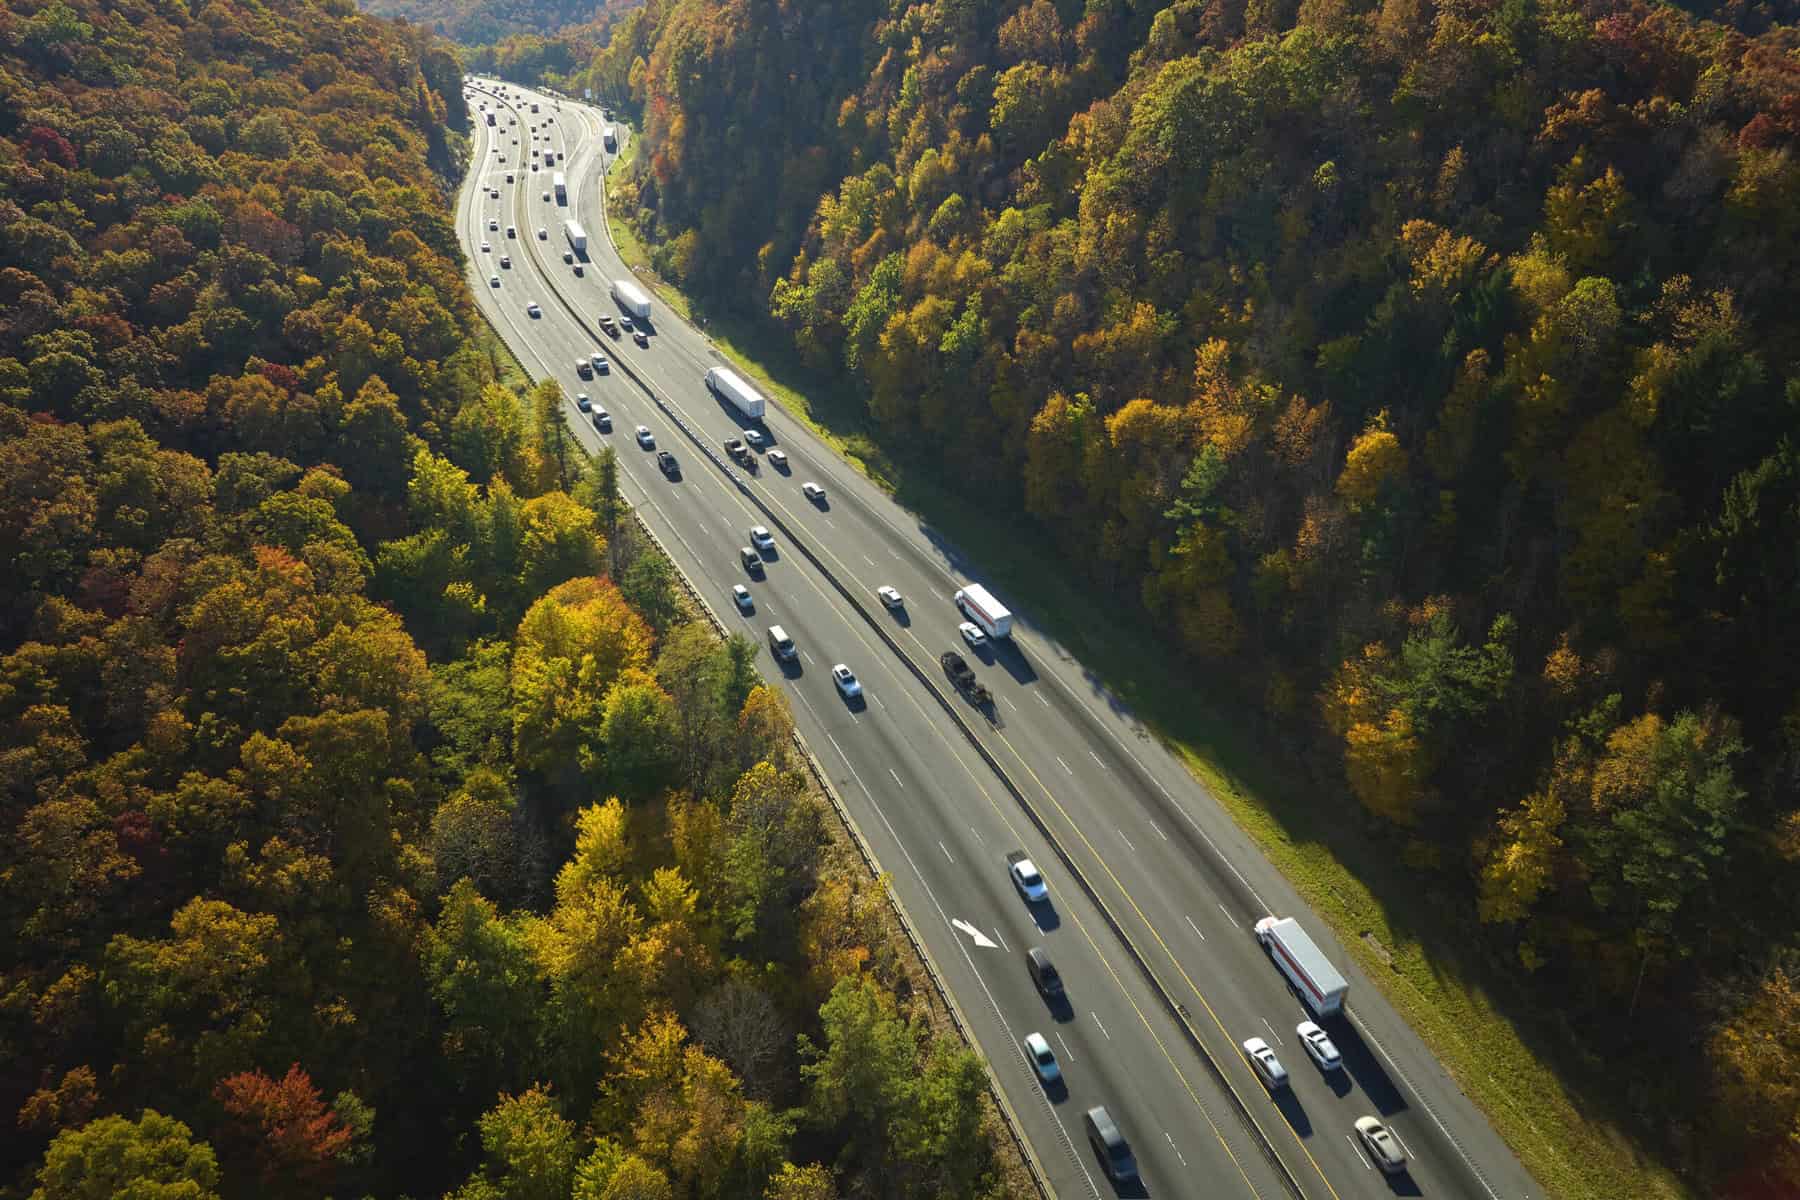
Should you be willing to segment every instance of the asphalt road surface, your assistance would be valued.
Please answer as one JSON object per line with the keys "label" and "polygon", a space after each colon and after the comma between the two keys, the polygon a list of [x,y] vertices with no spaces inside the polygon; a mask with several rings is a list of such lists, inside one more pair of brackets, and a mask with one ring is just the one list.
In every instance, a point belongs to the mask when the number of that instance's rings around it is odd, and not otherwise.
{"label": "asphalt road surface", "polygon": [[[795,666],[764,657],[762,673],[786,688],[800,731],[837,786],[939,968],[1051,1188],[1059,1195],[1378,1197],[1391,1194],[1518,1200],[1543,1194],[1479,1112],[1218,804],[1094,677],[1029,620],[1029,597],[999,596],[1016,611],[1013,636],[976,651],[960,640],[954,589],[984,576],[947,540],[871,485],[772,403],[763,422],[746,421],[706,389],[706,369],[727,363],[702,332],[655,303],[645,346],[600,332],[600,314],[621,315],[608,283],[632,277],[609,243],[603,212],[604,120],[597,107],[479,79],[469,87],[475,128],[471,168],[456,210],[479,303],[533,376],[564,385],[569,423],[587,447],[614,446],[626,495],[721,618],[766,649],[766,627],[780,623],[800,647]],[[1268,914],[1297,917],[1351,983],[1346,1015],[1321,1022],[1344,1055],[1345,1070],[1323,1074],[1299,1048],[1293,1027],[1311,1016],[1249,931]],[[1110,1183],[1084,1141],[1082,1112],[1101,1104],[1115,1116],[1142,1169],[1137,1186]],[[1410,1155],[1405,1174],[1382,1176],[1354,1138],[1352,1122],[1368,1113],[1388,1121]],[[969,705],[946,684],[936,659],[958,649],[995,696],[986,712]],[[1024,953],[1046,947],[1068,985],[1068,1005],[1049,1009],[1025,972]],[[1024,850],[1047,874],[1050,901],[1027,906],[1007,877],[1006,854]],[[1239,1045],[1262,1036],[1289,1070],[1290,1086],[1272,1095],[1249,1069]],[[770,527],[778,546],[762,578],[747,577],[737,557],[752,524]],[[1020,1043],[1041,1031],[1060,1060],[1064,1083],[1046,1089],[1029,1067]],[[721,444],[751,427],[769,439],[753,473],[727,460]],[[681,479],[667,479],[632,434],[640,423],[681,462]],[[829,676],[837,662],[848,663],[866,689],[860,704],[846,704]],[[612,415],[612,432],[600,434],[574,401],[583,392]],[[579,379],[575,364],[598,349],[619,369]],[[576,254],[564,235],[569,219],[586,228],[586,250]],[[874,596],[878,585],[897,587],[906,603],[891,611]],[[742,613],[729,595],[733,583],[748,586],[755,607]],[[556,151],[557,165],[532,171],[532,147]],[[567,178],[567,203],[556,202],[551,173]],[[824,487],[822,502],[802,497],[807,481]],[[765,458],[770,447],[788,455],[785,471]]]}

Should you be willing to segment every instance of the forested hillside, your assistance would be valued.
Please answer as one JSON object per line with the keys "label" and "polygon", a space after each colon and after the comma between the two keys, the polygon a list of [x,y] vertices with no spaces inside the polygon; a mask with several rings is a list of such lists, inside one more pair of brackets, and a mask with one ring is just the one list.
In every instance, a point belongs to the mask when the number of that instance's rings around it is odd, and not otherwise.
{"label": "forested hillside", "polygon": [[[359,0],[362,8],[372,14],[416,22],[464,45],[491,43],[514,36],[550,35],[565,29],[604,25],[613,12],[634,6],[639,0],[448,0]],[[594,45],[597,38],[588,38],[588,45]]]}
{"label": "forested hillside", "polygon": [[938,1028],[890,931],[883,893],[837,839],[795,758],[784,701],[758,683],[750,644],[715,640],[618,500],[611,459],[589,464],[566,430],[555,384],[523,394],[503,385],[479,332],[448,207],[465,153],[459,63],[431,36],[359,15],[348,0],[173,4],[18,0],[0,10],[0,715],[0,1195],[60,1200],[106,1196],[770,1197],[1002,1195],[981,1063]]}
{"label": "forested hillside", "polygon": [[1486,952],[1495,978],[1518,977],[1516,1016],[1588,1077],[1588,1097],[1704,1191],[1800,1188],[1800,886],[1800,162],[1800,43],[1786,5],[1729,5],[1697,15],[1635,0],[1281,0],[930,0],[650,2],[576,80],[633,106],[645,131],[639,174],[625,190],[662,271],[716,312],[746,303],[851,405],[891,458],[949,488],[971,480],[1030,515],[1042,544],[1114,612],[1140,613],[1207,697],[1256,710],[1269,747],[1310,746],[1316,822],[1339,823],[1354,805]]}

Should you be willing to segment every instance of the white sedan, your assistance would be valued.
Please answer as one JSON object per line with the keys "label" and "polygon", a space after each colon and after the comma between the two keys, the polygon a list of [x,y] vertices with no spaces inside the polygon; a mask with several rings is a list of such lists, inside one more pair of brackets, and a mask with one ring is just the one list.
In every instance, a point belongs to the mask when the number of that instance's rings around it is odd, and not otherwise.
{"label": "white sedan", "polygon": [[767,455],[767,460],[778,469],[786,470],[788,461],[785,452],[777,449],[775,450],[770,450]]}
{"label": "white sedan", "polygon": [[1288,1082],[1288,1074],[1264,1038],[1254,1037],[1242,1042],[1242,1049],[1259,1079],[1272,1091],[1285,1087]]}
{"label": "white sedan", "polygon": [[971,648],[979,650],[986,646],[987,642],[986,634],[972,622],[960,622],[958,628],[962,637]]}
{"label": "white sedan", "polygon": [[801,489],[804,497],[811,502],[818,503],[825,499],[825,490],[815,482],[804,482]]}
{"label": "white sedan", "polygon": [[749,532],[751,542],[758,550],[766,552],[774,549],[774,540],[769,530],[765,526],[758,525],[752,527]]}
{"label": "white sedan", "polygon": [[1321,1027],[1312,1021],[1303,1021],[1296,1026],[1296,1034],[1304,1049],[1322,1071],[1340,1070],[1344,1067],[1341,1055],[1329,1037]]}
{"label": "white sedan", "polygon": [[1010,870],[1011,877],[1016,887],[1027,901],[1034,903],[1047,899],[1047,886],[1041,874],[1031,860],[1021,857],[1012,863]]}
{"label": "white sedan", "polygon": [[877,588],[877,594],[884,606],[890,609],[900,609],[904,604],[904,598],[898,590],[888,585],[883,585]]}
{"label": "white sedan", "polygon": [[491,245],[487,240],[483,240],[480,244],[480,248],[483,253],[491,253]]}
{"label": "white sedan", "polygon": [[750,592],[744,585],[734,584],[731,589],[734,602],[741,612],[749,612],[754,610],[754,602]]}
{"label": "white sedan", "polygon": [[639,425],[635,431],[636,440],[641,447],[648,450],[656,448],[654,436],[647,426]]}
{"label": "white sedan", "polygon": [[840,663],[831,667],[831,673],[835,686],[845,700],[854,700],[862,696],[862,686],[850,668],[846,664]]}
{"label": "white sedan", "polygon": [[541,317],[541,310],[538,304],[534,301],[528,303],[526,309],[528,316],[535,319]]}
{"label": "white sedan", "polygon": [[744,442],[753,448],[761,448],[766,442],[764,435],[756,429],[744,429],[742,433]]}
{"label": "white sedan", "polygon": [[1053,1052],[1046,1039],[1040,1033],[1034,1032],[1025,1037],[1024,1044],[1027,1055],[1040,1079],[1046,1084],[1055,1083],[1060,1079],[1060,1067]]}

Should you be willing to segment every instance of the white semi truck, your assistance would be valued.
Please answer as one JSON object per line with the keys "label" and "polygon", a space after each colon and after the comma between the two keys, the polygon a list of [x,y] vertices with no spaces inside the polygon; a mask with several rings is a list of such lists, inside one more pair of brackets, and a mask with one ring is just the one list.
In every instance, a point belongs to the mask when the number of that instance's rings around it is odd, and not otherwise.
{"label": "white semi truck", "polygon": [[553,188],[556,205],[567,205],[566,179],[564,172],[555,172],[553,176]]}
{"label": "white semi truck", "polygon": [[1009,636],[1013,619],[1012,613],[981,585],[972,583],[956,592],[954,597],[957,608],[983,629],[989,637],[998,639]]}
{"label": "white semi truck", "polygon": [[634,318],[640,321],[649,321],[651,314],[651,298],[636,284],[629,280],[617,279],[611,282],[610,295],[617,304]]}
{"label": "white semi truck", "polygon": [[761,420],[765,410],[765,400],[757,391],[733,371],[720,367],[713,367],[707,372],[706,385],[713,394],[736,408],[741,415],[753,420]]}
{"label": "white semi truck", "polygon": [[1260,920],[1253,926],[1257,938],[1269,952],[1278,967],[1300,993],[1313,1012],[1322,1018],[1340,1013],[1348,987],[1347,982],[1295,919],[1269,916]]}

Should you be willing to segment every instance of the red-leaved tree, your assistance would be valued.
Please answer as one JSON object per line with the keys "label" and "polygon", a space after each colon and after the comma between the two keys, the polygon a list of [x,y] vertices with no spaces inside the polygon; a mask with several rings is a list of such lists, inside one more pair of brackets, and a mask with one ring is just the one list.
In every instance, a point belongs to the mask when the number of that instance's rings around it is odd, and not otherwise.
{"label": "red-leaved tree", "polygon": [[227,1113],[226,1127],[218,1141],[228,1171],[244,1184],[254,1179],[262,1195],[273,1197],[303,1197],[327,1194],[354,1135],[326,1104],[307,1073],[295,1063],[280,1081],[258,1071],[236,1074],[220,1081],[213,1092]]}

